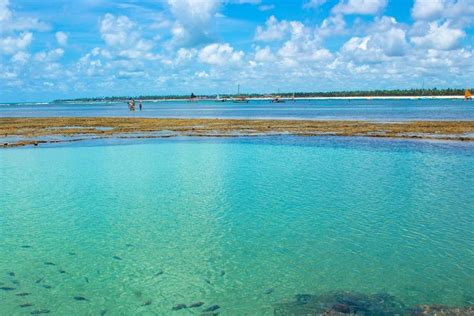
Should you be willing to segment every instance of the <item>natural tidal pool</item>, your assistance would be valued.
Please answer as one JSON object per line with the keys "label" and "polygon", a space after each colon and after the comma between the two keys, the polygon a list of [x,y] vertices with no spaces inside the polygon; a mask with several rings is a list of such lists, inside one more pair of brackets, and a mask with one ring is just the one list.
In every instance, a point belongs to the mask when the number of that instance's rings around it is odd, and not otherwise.
{"label": "natural tidal pool", "polygon": [[474,143],[385,140],[381,138],[284,137],[177,139],[119,141],[114,144],[95,142],[36,148],[3,149],[0,153],[0,315],[18,315],[47,312],[52,315],[176,315],[202,314],[206,309],[225,315],[281,315],[301,312],[301,306],[319,299],[326,302],[345,295],[345,299],[385,302],[393,300],[406,307],[421,304],[442,304],[452,306],[474,306]]}

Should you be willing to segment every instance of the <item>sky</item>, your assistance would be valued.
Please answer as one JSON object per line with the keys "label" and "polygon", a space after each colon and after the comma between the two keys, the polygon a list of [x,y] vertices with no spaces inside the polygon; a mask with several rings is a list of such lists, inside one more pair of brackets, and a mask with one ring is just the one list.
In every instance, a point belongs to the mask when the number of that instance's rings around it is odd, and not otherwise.
{"label": "sky", "polygon": [[444,87],[465,88],[474,85],[474,0],[193,0],[0,0],[0,102],[33,101],[48,101],[61,98],[140,95],[209,94],[236,93],[238,83],[243,93],[295,92],[421,88]]}

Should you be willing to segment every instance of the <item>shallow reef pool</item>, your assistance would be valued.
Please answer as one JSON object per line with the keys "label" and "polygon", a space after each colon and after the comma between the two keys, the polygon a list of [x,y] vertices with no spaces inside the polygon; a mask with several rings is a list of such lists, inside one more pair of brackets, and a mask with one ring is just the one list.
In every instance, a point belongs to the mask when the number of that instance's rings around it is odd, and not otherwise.
{"label": "shallow reef pool", "polygon": [[457,306],[474,306],[474,147],[473,143],[387,140],[381,138],[277,137],[203,139],[179,138],[115,144],[85,143],[38,148],[3,149],[0,153],[0,315],[47,314],[58,315],[184,315],[217,312],[223,315],[303,315],[325,311],[371,313],[416,311],[420,304]]}

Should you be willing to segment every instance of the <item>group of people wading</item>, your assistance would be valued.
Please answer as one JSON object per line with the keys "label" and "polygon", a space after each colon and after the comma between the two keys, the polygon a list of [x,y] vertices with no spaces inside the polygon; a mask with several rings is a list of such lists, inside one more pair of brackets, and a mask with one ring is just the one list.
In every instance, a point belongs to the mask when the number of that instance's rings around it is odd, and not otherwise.
{"label": "group of people wading", "polygon": [[[131,98],[128,103],[129,110],[131,111],[135,111],[135,100]],[[139,109],[141,112],[142,108],[142,102],[140,99],[139,104]]]}

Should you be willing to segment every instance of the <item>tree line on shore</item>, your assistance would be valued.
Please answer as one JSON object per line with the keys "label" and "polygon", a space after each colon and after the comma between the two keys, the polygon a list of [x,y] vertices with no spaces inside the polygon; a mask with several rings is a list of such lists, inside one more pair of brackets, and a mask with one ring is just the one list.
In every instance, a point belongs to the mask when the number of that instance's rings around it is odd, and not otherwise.
{"label": "tree line on shore", "polygon": [[[316,92],[287,92],[275,94],[265,94],[253,93],[247,94],[243,93],[238,96],[242,96],[256,98],[271,97],[277,95],[280,97],[287,98],[295,97],[299,98],[312,97],[386,97],[390,96],[394,97],[401,96],[411,96],[415,97],[422,96],[460,96],[464,95],[465,89],[448,88],[444,89],[430,88],[432,89],[406,89],[384,90],[366,90],[344,91]],[[52,102],[127,102],[130,98],[138,100],[156,100],[179,99],[185,99],[190,98],[190,95],[141,95],[137,96],[120,96],[98,97],[91,97],[68,99],[61,99],[55,100]],[[217,95],[199,95],[196,97],[204,99],[213,99],[217,98]],[[220,94],[219,98],[228,98],[237,97],[237,94]]]}

